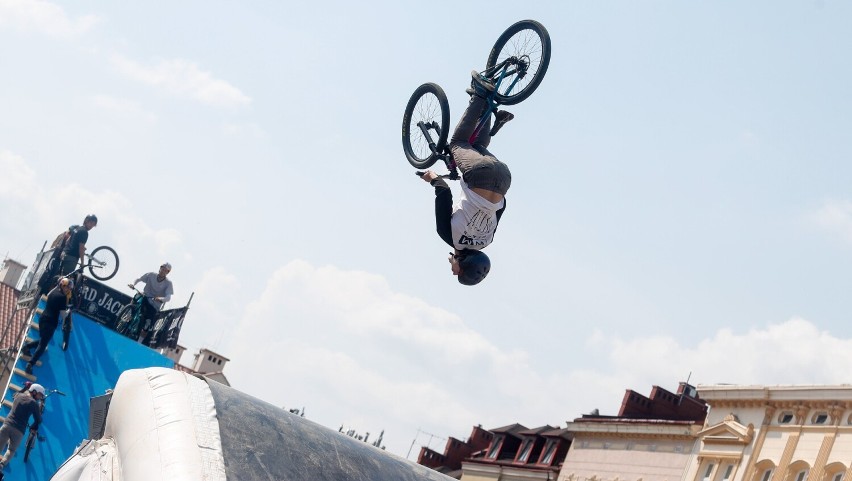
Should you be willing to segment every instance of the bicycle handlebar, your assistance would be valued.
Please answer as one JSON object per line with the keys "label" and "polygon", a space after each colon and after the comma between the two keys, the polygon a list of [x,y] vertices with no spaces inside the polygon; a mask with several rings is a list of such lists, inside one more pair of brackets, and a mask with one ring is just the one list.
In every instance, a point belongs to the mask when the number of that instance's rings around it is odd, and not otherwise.
{"label": "bicycle handlebar", "polygon": [[140,291],[132,284],[127,284],[128,287],[132,289],[140,296],[149,299],[153,299],[157,296],[147,296],[143,294],[144,293]]}
{"label": "bicycle handlebar", "polygon": [[[460,178],[457,172],[449,172],[451,173],[438,175],[438,178],[444,178],[452,180],[457,180]],[[422,178],[422,177],[427,172],[423,171],[416,171],[415,174],[416,175]]]}

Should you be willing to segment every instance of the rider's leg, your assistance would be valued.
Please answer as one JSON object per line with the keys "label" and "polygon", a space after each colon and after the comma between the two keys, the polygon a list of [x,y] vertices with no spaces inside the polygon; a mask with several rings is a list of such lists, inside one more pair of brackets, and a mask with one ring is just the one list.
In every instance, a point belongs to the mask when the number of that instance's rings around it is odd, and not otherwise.
{"label": "rider's leg", "polygon": [[[13,457],[23,438],[23,433],[12,427],[4,425],[0,430],[0,438],[7,440],[9,444],[8,449],[4,455],[0,458],[0,462],[4,468]],[[5,442],[2,443],[4,446]]]}
{"label": "rider's leg", "polygon": [[40,337],[38,341],[38,347],[32,356],[28,364],[35,365],[36,363],[45,351],[59,324],[55,321],[42,321],[39,325],[39,333]]}
{"label": "rider's leg", "polygon": [[63,258],[61,264],[60,272],[60,276],[67,275],[75,270],[80,260],[79,257],[68,255],[66,254]]}
{"label": "rider's leg", "polygon": [[[2,452],[7,446],[10,440],[10,430],[14,428],[4,426],[0,428],[0,452]],[[5,455],[0,457],[0,469],[2,469],[1,466],[5,465],[7,461],[7,457]]]}

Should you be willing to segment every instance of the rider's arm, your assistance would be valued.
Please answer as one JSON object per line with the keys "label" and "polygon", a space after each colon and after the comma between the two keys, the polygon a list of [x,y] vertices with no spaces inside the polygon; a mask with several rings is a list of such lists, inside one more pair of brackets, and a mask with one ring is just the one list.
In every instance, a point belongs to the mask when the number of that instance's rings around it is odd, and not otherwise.
{"label": "rider's arm", "polygon": [[76,236],[80,236],[80,241],[78,245],[78,256],[81,266],[84,265],[84,256],[86,248],[85,245],[88,239],[88,231],[84,230],[86,229],[82,227],[77,232]]}
{"label": "rider's arm", "polygon": [[30,430],[37,431],[39,426],[42,421],[42,416],[40,406],[38,402],[33,404],[35,407],[32,412],[33,418],[34,420],[30,427]]}
{"label": "rider's arm", "polygon": [[161,298],[161,302],[164,304],[170,300],[173,294],[173,286],[171,282],[168,282],[164,295]]}
{"label": "rider's arm", "polygon": [[452,197],[452,193],[446,182],[441,177],[430,180],[430,184],[435,188],[435,207],[436,229],[439,236],[451,247],[453,247],[453,243],[451,227],[452,205],[453,201]]}

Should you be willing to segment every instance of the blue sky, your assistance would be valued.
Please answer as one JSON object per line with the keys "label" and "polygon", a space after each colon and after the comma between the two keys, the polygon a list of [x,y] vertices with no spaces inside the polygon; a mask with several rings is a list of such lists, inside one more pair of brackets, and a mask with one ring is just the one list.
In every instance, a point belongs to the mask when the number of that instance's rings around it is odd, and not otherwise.
{"label": "blue sky", "polygon": [[[849,383],[852,240],[852,98],[848,93],[852,80],[852,5],[838,1],[677,2],[673,1],[493,2],[486,12],[480,4],[392,2],[314,2],[298,5],[275,2],[63,2],[0,0],[0,251],[28,264],[46,239],[93,211],[101,218],[89,245],[113,245],[122,257],[122,269],[112,284],[117,288],[165,260],[172,262],[176,307],[195,293],[182,341],[191,351],[207,346],[233,359],[227,370],[234,386],[278,405],[307,408],[308,417],[336,429],[341,424],[363,432],[384,429],[388,450],[405,456],[417,429],[464,438],[472,425],[556,425],[597,408],[614,414],[626,387],[647,393],[653,383],[672,389],[691,373],[693,383]],[[525,17],[545,23],[553,40],[552,63],[539,91],[510,110],[517,116],[494,140],[491,150],[512,168],[513,183],[496,241],[488,250],[494,268],[485,283],[471,289],[451,278],[444,244],[434,232],[432,190],[416,178],[402,153],[399,134],[404,105],[418,84],[437,81],[448,94],[454,123],[465,104],[469,70],[482,65],[493,42],[505,27]]]}

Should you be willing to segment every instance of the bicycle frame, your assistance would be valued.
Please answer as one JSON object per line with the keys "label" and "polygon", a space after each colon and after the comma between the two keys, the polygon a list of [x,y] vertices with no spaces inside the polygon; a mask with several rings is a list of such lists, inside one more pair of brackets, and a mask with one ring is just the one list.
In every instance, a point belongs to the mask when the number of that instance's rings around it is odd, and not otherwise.
{"label": "bicycle frame", "polygon": [[[469,139],[469,143],[473,144],[488,121],[489,117],[498,108],[497,93],[506,76],[513,76],[512,82],[506,90],[507,95],[513,90],[518,81],[525,76],[529,64],[522,59],[514,56],[506,59],[481,73],[483,77],[494,80],[495,88],[486,98],[487,105],[474,130],[473,134]],[[460,177],[455,160],[448,144],[440,152],[430,133],[431,128],[437,132],[440,127],[435,121],[425,123],[421,121],[416,124],[427,141],[430,149],[439,159],[443,161],[450,173],[438,176],[457,181]],[[422,171],[416,173],[422,176]]]}
{"label": "bicycle frame", "polygon": [[[490,115],[497,109],[498,103],[496,99],[497,93],[504,79],[509,75],[514,75],[514,78],[505,93],[510,93],[518,81],[526,75],[526,67],[522,60],[515,57],[510,57],[481,73],[482,76],[494,80],[495,88],[486,98],[487,102],[487,106],[480,119],[469,140],[472,145],[478,137],[488,120]],[[516,66],[516,70],[509,70],[512,65]],[[499,76],[494,77],[499,71]]]}

